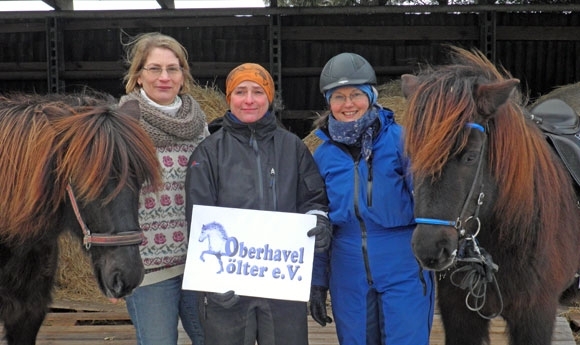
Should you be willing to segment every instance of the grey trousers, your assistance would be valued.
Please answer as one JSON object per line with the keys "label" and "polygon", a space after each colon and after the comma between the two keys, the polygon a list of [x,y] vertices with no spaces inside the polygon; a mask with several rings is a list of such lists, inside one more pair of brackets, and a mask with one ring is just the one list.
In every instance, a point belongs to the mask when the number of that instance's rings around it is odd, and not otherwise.
{"label": "grey trousers", "polygon": [[200,315],[205,337],[205,345],[256,345],[285,345],[308,345],[307,306],[305,302],[290,301],[240,296],[239,300],[233,307],[226,309],[204,297],[200,310]]}

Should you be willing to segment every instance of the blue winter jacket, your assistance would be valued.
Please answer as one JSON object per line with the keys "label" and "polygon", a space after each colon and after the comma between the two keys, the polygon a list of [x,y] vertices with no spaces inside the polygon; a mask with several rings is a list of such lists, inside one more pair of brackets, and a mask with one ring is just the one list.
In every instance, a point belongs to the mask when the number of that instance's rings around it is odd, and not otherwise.
{"label": "blue winter jacket", "polygon": [[[344,241],[360,244],[361,251],[366,260],[367,240],[378,232],[397,230],[412,231],[414,224],[411,175],[408,169],[409,163],[403,152],[403,128],[394,121],[393,111],[381,107],[379,111],[380,130],[374,135],[372,156],[368,163],[363,159],[353,158],[346,146],[331,139],[325,128],[318,129],[315,134],[324,141],[314,152],[314,158],[325,182],[329,201],[329,217],[333,226],[333,242]],[[328,266],[329,258],[327,254],[316,254],[313,270],[312,285],[328,287]]]}

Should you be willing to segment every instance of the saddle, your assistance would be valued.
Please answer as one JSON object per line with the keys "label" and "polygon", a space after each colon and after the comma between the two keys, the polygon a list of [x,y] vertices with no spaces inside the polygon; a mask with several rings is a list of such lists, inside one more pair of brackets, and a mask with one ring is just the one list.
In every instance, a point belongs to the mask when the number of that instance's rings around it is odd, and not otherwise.
{"label": "saddle", "polygon": [[534,106],[530,111],[530,117],[543,132],[547,140],[551,145],[566,167],[575,182],[577,187],[580,188],[580,118],[573,108],[563,101],[558,99],[549,99]]}

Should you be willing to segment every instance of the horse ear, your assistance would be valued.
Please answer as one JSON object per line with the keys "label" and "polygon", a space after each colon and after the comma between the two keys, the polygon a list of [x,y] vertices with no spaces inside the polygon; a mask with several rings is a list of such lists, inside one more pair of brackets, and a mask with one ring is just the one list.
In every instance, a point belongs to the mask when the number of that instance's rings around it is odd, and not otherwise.
{"label": "horse ear", "polygon": [[410,74],[403,74],[401,77],[401,82],[402,80],[401,86],[403,94],[405,98],[409,98],[411,95],[415,93],[419,84],[418,77],[415,76]]}
{"label": "horse ear", "polygon": [[140,116],[140,112],[139,103],[137,100],[129,100],[121,105],[118,110],[118,111],[122,113],[130,116],[136,119],[137,120],[139,120]]}
{"label": "horse ear", "polygon": [[477,87],[474,93],[475,99],[477,104],[478,112],[482,115],[486,116],[495,113],[499,107],[506,103],[514,89],[520,82],[519,79],[512,78],[505,81],[487,84],[482,84]]}

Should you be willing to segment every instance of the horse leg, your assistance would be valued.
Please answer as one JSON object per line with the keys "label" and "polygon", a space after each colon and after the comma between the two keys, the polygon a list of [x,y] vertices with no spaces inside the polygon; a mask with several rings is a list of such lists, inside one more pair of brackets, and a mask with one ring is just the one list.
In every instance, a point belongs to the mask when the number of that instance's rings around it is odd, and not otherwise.
{"label": "horse leg", "polygon": [[478,345],[489,344],[489,320],[482,318],[475,312],[468,309],[465,304],[465,291],[448,285],[448,278],[438,282],[438,294],[437,298],[445,334],[445,345]]}
{"label": "horse leg", "polygon": [[519,311],[517,316],[504,316],[509,331],[510,345],[550,345],[553,332],[556,313],[556,306],[537,306],[530,309],[526,309],[525,312]]}
{"label": "horse leg", "polygon": [[10,320],[5,320],[4,326],[5,328],[5,335],[8,345],[35,345],[37,336],[40,328],[46,315],[45,309],[41,307],[37,308],[29,308],[26,312],[21,313],[21,317]]}
{"label": "horse leg", "polygon": [[[5,295],[0,297],[0,303],[5,302],[0,307],[0,315],[4,324],[6,341],[8,345],[35,345],[37,335],[47,313],[50,304],[52,300],[51,293],[58,262],[57,238],[47,238],[41,242],[35,243],[31,248],[23,245],[11,251],[11,256],[2,268],[7,272],[13,272],[6,280],[0,281],[0,285],[9,281],[8,285],[4,287]],[[0,288],[0,293],[4,289]]]}
{"label": "horse leg", "polygon": [[223,264],[221,257],[221,255],[217,254],[216,255],[216,256],[219,262],[220,266],[220,270],[217,272],[218,274],[224,271]]}

